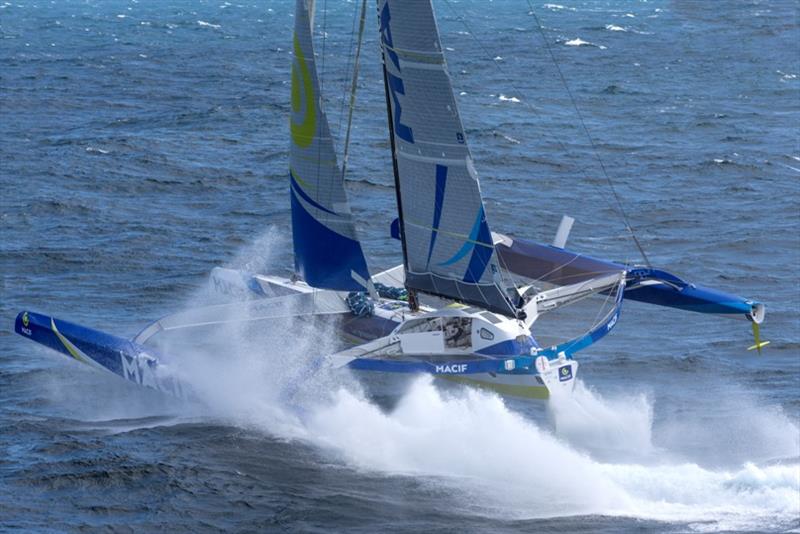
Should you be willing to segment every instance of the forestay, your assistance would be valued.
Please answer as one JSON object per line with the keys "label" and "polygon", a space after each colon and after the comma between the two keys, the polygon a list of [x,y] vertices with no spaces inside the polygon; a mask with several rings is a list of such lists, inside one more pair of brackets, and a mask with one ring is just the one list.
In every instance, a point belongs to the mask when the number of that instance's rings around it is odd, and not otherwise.
{"label": "forestay", "polygon": [[479,184],[453,94],[431,3],[427,0],[401,1],[379,0],[378,7],[386,86],[393,140],[402,238],[404,242],[407,287],[477,305],[512,317],[518,313],[504,289],[482,199]]}
{"label": "forestay", "polygon": [[369,274],[361,246],[357,239],[353,220],[344,187],[344,177],[336,156],[328,122],[322,106],[320,87],[315,64],[310,11],[306,0],[297,0],[293,46],[294,57],[291,74],[290,163],[290,175],[293,242],[295,257],[295,271],[312,287],[336,290],[363,290]]}

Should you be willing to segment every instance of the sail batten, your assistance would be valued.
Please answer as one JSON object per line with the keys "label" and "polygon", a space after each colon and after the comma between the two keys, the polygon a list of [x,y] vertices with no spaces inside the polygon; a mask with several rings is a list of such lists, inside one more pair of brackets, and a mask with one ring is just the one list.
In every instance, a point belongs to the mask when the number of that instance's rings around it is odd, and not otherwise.
{"label": "sail batten", "polygon": [[457,107],[430,0],[379,0],[378,5],[385,78],[398,194],[399,219],[404,247],[407,288],[477,305],[510,316],[517,316],[517,310],[510,300],[500,278],[500,270],[484,208],[480,187]]}
{"label": "sail batten", "polygon": [[342,169],[338,163],[328,121],[321,104],[320,85],[316,69],[312,33],[313,1],[296,0],[295,31],[293,41],[294,58],[291,75],[290,157],[289,176],[295,268],[295,272],[312,287],[342,291],[363,290],[363,282],[370,277],[361,246],[357,238],[353,219],[346,194]]}

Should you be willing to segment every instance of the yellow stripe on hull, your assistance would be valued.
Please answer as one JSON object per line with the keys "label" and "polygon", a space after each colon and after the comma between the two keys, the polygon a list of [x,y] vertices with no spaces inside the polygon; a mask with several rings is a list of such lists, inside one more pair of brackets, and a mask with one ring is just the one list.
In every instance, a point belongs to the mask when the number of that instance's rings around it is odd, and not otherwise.
{"label": "yellow stripe on hull", "polygon": [[436,377],[450,381],[472,386],[487,390],[493,391],[505,396],[511,396],[532,399],[548,399],[550,396],[549,391],[545,385],[523,385],[496,383],[468,378],[464,376],[436,375]]}
{"label": "yellow stripe on hull", "polygon": [[53,319],[51,317],[51,328],[52,330],[70,354],[73,358],[83,363],[90,364],[89,358],[73,344],[63,335],[59,332],[57,328]]}

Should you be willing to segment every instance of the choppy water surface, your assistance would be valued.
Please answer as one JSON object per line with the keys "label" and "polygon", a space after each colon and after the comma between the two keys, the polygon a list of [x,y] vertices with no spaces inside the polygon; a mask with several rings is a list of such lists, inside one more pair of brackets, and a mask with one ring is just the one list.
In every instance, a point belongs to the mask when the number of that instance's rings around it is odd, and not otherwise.
{"label": "choppy water surface", "polygon": [[[0,3],[0,161],[3,294],[0,304],[0,528],[40,530],[346,530],[453,531],[788,530],[800,528],[800,240],[800,140],[800,34],[797,2],[589,1],[531,4],[651,260],[691,280],[763,300],[770,310],[762,333],[773,342],[760,358],[749,352],[749,324],[628,304],[615,333],[581,354],[581,381],[571,402],[524,404],[469,390],[443,393],[421,378],[391,411],[368,402],[347,382],[317,382],[301,417],[274,398],[275,384],[305,358],[326,346],[332,332],[307,330],[298,340],[265,333],[257,343],[231,338],[231,349],[182,358],[204,395],[202,406],[177,404],[76,364],[10,333],[17,310],[34,309],[122,335],[132,335],[149,320],[203,300],[207,274],[215,265],[248,265],[282,273],[291,266],[286,174],[292,2],[55,2],[16,0]],[[618,260],[636,259],[596,160],[526,4],[451,0],[436,3],[449,66],[495,230],[549,241],[563,213],[577,217],[570,243],[575,249]],[[351,198],[372,267],[396,265],[401,250],[387,235],[394,204],[374,18],[370,16],[350,163]],[[315,17],[327,105],[334,135],[342,136],[342,113],[355,4],[330,3]]]}

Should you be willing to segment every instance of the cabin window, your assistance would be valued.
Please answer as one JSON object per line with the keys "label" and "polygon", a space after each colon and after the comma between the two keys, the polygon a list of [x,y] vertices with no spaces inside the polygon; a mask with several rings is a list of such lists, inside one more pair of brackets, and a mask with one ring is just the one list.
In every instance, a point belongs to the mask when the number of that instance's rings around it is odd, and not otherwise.
{"label": "cabin window", "polygon": [[471,342],[472,318],[468,317],[449,317],[444,319],[444,329],[445,347],[451,349],[468,349],[472,346]]}
{"label": "cabin window", "polygon": [[481,328],[479,332],[480,337],[485,340],[489,340],[490,341],[494,339],[494,335],[492,332],[485,328]]}
{"label": "cabin window", "polygon": [[432,318],[426,318],[416,319],[405,322],[398,332],[398,334],[423,333],[437,331],[441,331],[441,317],[434,317]]}
{"label": "cabin window", "polygon": [[501,320],[496,317],[496,315],[490,312],[484,312],[480,314],[483,317],[493,324],[497,324],[501,322]]}

